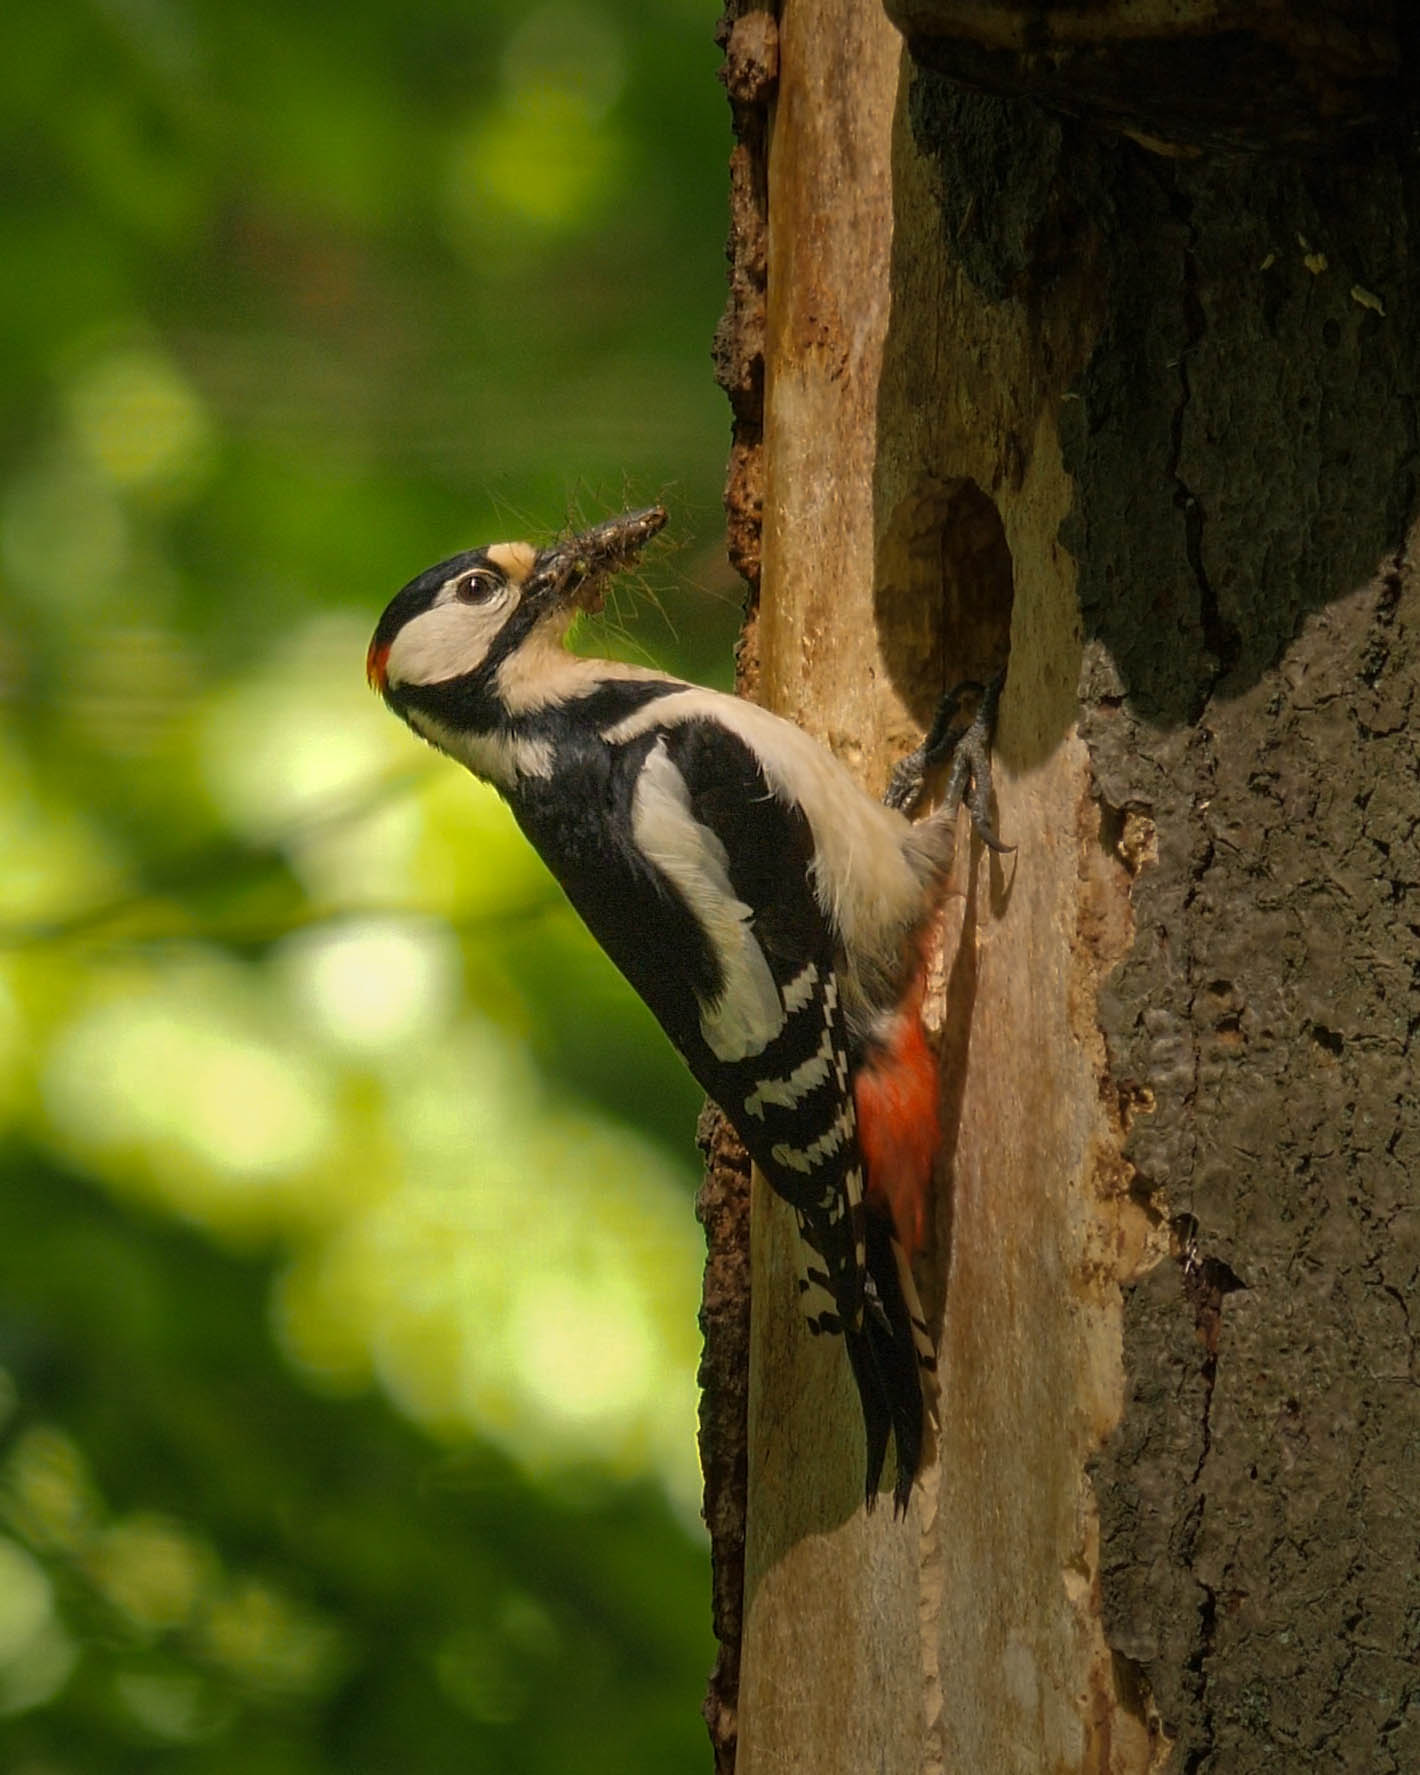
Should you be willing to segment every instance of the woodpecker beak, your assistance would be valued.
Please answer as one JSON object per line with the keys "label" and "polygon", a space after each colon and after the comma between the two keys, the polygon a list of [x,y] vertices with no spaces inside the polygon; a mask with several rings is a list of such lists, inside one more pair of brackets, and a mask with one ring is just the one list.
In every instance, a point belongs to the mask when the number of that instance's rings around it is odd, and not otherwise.
{"label": "woodpecker beak", "polygon": [[553,602],[567,602],[596,614],[604,605],[606,578],[633,563],[647,542],[664,527],[668,514],[663,506],[653,506],[613,518],[576,537],[546,549],[538,557],[526,588]]}

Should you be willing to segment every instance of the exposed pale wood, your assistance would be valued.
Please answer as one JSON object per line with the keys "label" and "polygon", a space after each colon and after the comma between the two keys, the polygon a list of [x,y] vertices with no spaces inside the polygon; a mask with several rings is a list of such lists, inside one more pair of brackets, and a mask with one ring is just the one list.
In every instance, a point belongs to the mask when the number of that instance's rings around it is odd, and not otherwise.
{"label": "exposed pale wood", "polygon": [[[889,688],[873,665],[873,418],[888,309],[887,268],[891,243],[891,130],[901,42],[880,11],[855,0],[814,0],[785,7],[781,17],[779,86],[772,124],[765,428],[766,482],[759,647],[762,699],[826,736],[853,764],[876,770],[894,711]],[[796,1304],[792,1221],[757,1178],[752,1236],[754,1274],[750,1408],[752,1461],[737,1775],[921,1768],[923,1745],[918,1522],[895,1523],[890,1507],[864,1518],[860,1412],[840,1347],[808,1338]]]}
{"label": "exposed pale wood", "polygon": [[[807,1339],[794,1309],[792,1227],[768,1191],[755,1193],[749,1537],[739,1775],[790,1769],[822,1772],[1148,1767],[1142,1729],[1115,1722],[1095,1584],[1095,1527],[1084,1465],[1119,1411],[1119,1324],[1112,1249],[1119,1241],[1117,1133],[1100,1105],[1101,1042],[1089,1019],[1094,979],[1128,938],[1124,882],[1094,841],[1084,749],[1067,740],[1080,645],[1070,565],[1054,539],[1069,496],[1047,415],[1084,341],[1066,328],[1055,379],[1041,383],[1024,314],[992,315],[944,266],[928,177],[897,111],[902,58],[895,33],[853,0],[791,0],[781,21],[779,98],[771,137],[764,590],[759,632],[762,695],[818,732],[876,789],[943,687],[1006,641],[1013,556],[1018,582],[1001,744],[1000,820],[1022,850],[1004,865],[970,857],[948,916],[943,975],[950,978],[944,1116],[955,1142],[945,1155],[935,1274],[924,1280],[939,1309],[945,1295],[941,1453],[905,1523],[861,1509],[858,1407],[840,1349]],[[948,624],[941,569],[975,519],[988,542],[961,555],[956,624]],[[898,221],[912,248],[894,253],[894,178]]]}
{"label": "exposed pale wood", "polygon": [[1420,172],[1403,137],[1353,138],[1346,163],[1155,154],[1023,98],[986,97],[907,63],[872,8],[847,0],[787,0],[769,152],[761,607],[746,657],[756,695],[817,731],[876,791],[948,683],[1009,664],[998,738],[999,825],[1020,851],[1001,860],[964,846],[943,924],[938,990],[945,1134],[936,1234],[921,1277],[941,1352],[940,1446],[904,1524],[862,1511],[858,1407],[840,1350],[808,1339],[796,1316],[789,1217],[757,1186],[739,1774],[888,1775],[1420,1766],[1415,1489],[1405,1485],[1420,1427],[1414,1332],[1420,1299],[1414,1041],[1420,1022],[1415,785],[1420,779],[1414,417],[1420,386],[1412,217],[1420,213]]}

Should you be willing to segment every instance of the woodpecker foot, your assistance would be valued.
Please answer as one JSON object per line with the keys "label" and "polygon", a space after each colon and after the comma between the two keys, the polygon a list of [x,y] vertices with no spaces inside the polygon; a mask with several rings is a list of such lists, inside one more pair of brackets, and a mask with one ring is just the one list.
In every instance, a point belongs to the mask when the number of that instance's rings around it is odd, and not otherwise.
{"label": "woodpecker foot", "polygon": [[974,695],[983,696],[983,687],[974,681],[965,681],[946,693],[939,702],[932,725],[920,746],[901,760],[894,769],[884,799],[886,805],[910,816],[920,801],[928,773],[951,757],[966,731],[966,724],[953,725],[962,700]]}
{"label": "woodpecker foot", "polygon": [[[985,684],[967,680],[946,693],[939,704],[932,725],[921,746],[897,764],[884,797],[885,804],[910,815],[920,799],[929,773],[950,762],[950,772],[941,806],[949,818],[965,799],[975,832],[989,848],[1004,855],[1017,847],[1004,843],[993,828],[990,815],[991,783],[990,749],[999,699],[1004,680],[1004,671]],[[977,710],[968,722],[958,719],[962,704],[975,696]]]}

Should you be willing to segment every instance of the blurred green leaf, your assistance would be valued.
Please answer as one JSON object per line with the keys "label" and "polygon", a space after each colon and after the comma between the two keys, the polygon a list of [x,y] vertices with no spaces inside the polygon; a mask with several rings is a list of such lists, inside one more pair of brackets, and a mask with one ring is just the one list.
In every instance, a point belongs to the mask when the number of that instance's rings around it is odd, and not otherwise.
{"label": "blurred green leaf", "polygon": [[725,682],[737,600],[718,546],[726,416],[707,361],[722,292],[724,122],[710,15],[686,0],[648,12],[627,0],[226,7],[217,0],[60,0],[15,22],[0,77],[0,812],[8,862],[0,894],[0,1741],[15,1770],[235,1772],[685,1770],[704,1764],[698,1702],[710,1654],[704,1545],[694,1520],[694,1087],[486,790],[422,752],[364,691],[363,641],[392,591],[440,555],[664,496],[675,536],[617,596],[614,619],[584,640]]}

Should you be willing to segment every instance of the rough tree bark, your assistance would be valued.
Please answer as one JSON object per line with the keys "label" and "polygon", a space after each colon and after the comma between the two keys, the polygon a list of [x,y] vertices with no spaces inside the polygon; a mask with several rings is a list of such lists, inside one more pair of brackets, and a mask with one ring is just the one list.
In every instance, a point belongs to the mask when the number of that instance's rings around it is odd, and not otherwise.
{"label": "rough tree bark", "polygon": [[[751,1317],[712,1300],[706,1448],[723,1648],[709,1710],[720,1771],[1215,1771],[1420,1769],[1420,1411],[1415,1340],[1420,1236],[1415,1039],[1420,1026],[1420,577],[1415,554],[1418,197],[1412,27],[1379,0],[1277,7],[1264,0],[1080,0],[1058,7],[965,0],[889,0],[902,35],[869,0],[788,0],[777,16],[734,0],[725,23],[726,80],[736,112],[731,305],[717,355],[737,420],[729,499],[734,552],[758,594],[741,661],[745,688],[820,734],[876,790],[953,679],[1008,666],[998,740],[998,820],[1014,858],[962,848],[938,969],[944,1141],[936,1236],[921,1279],[941,1349],[939,1446],[905,1524],[861,1508],[858,1410],[842,1353],[796,1323],[789,1216],[755,1181]],[[748,1413],[714,1377],[748,1361]],[[708,1202],[734,1201],[733,1154]]]}

